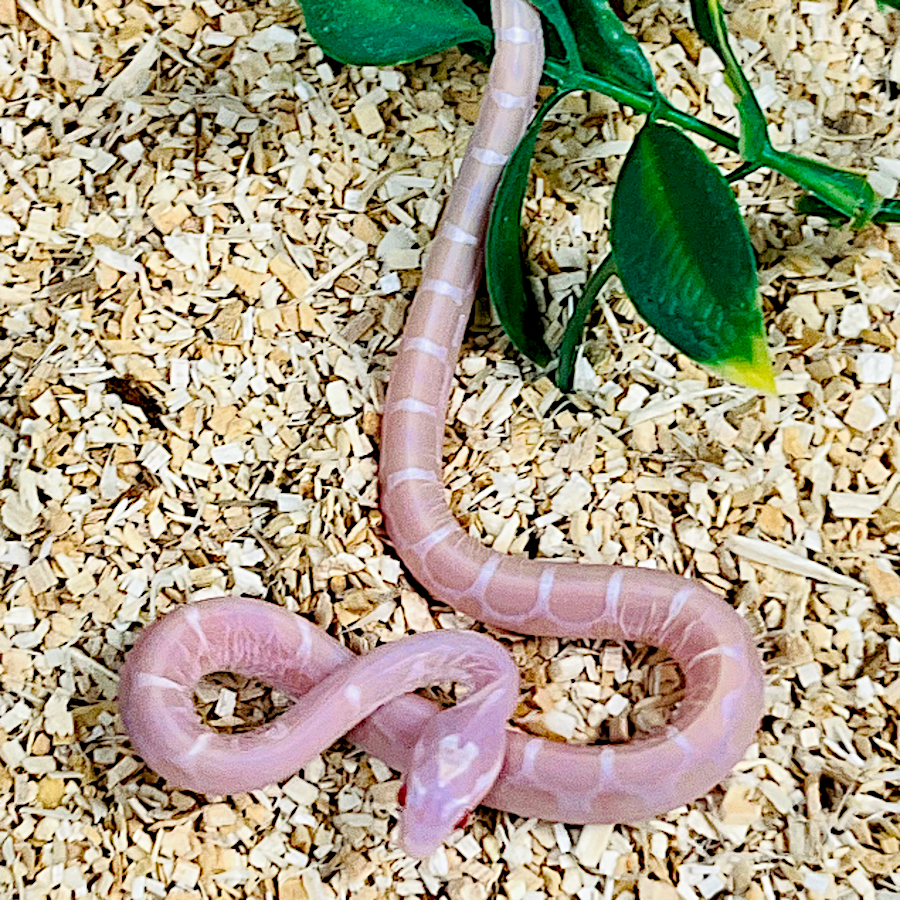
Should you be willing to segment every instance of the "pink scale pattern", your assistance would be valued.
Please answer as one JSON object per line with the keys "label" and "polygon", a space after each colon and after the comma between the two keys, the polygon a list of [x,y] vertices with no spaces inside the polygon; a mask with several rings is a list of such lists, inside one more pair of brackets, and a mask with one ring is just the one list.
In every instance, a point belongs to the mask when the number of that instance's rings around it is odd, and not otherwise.
{"label": "pink scale pattern", "polygon": [[[381,501],[388,533],[407,568],[432,596],[487,624],[527,634],[636,641],[666,649],[685,673],[685,697],[669,725],[652,735],[623,744],[592,747],[548,741],[505,727],[517,698],[517,675],[508,655],[493,640],[467,632],[434,632],[393,643],[359,659],[305,620],[272,605],[242,598],[227,598],[181,607],[145,630],[122,667],[119,699],[122,716],[136,749],[154,770],[181,786],[212,794],[254,789],[291,775],[343,733],[389,764],[408,773],[411,785],[401,837],[409,852],[427,856],[451,830],[459,812],[481,803],[522,815],[572,823],[641,821],[693,800],[723,779],[752,743],[763,709],[762,663],[747,625],[725,601],[694,582],[656,570],[586,565],[505,556],[488,549],[464,532],[448,510],[441,481],[442,422],[480,268],[489,206],[505,161],[529,122],[544,58],[539,14],[526,0],[491,0],[497,43],[485,100],[415,296],[389,386],[383,419],[380,471]],[[226,669],[266,680],[296,698],[296,704],[265,729],[239,735],[221,735],[202,725],[193,707],[193,689],[203,674]],[[410,691],[451,675],[473,688],[460,705],[444,711]]]}

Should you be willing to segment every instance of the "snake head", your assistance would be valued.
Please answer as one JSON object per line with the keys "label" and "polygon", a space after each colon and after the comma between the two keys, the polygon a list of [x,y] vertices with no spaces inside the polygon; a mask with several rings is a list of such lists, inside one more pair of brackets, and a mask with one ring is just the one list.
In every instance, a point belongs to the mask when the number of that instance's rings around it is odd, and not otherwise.
{"label": "snake head", "polygon": [[[431,855],[456,828],[465,824],[468,814],[477,807],[493,785],[503,761],[506,742],[506,728],[486,730],[483,722],[474,721],[462,722],[463,717],[453,715],[458,707],[438,714],[424,728],[415,747],[406,785],[401,800],[404,807],[401,824],[401,843],[411,856],[425,858]],[[451,727],[462,724],[462,728]]]}

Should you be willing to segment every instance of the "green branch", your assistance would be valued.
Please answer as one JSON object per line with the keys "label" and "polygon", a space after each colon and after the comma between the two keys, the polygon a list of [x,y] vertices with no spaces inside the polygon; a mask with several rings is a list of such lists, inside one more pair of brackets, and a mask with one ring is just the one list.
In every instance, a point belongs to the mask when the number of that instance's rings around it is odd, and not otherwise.
{"label": "green branch", "polygon": [[558,366],[556,376],[556,384],[562,391],[571,391],[577,353],[586,321],[595,303],[600,291],[608,279],[617,273],[613,253],[608,253],[597,268],[593,271],[586,284],[583,292],[567,324],[563,339],[558,350]]}
{"label": "green branch", "polygon": [[545,72],[557,82],[561,88],[592,90],[605,94],[640,113],[654,113],[657,117],[704,137],[734,152],[739,152],[739,138],[716,126],[700,121],[694,117],[677,109],[664,100],[660,101],[659,97],[649,97],[586,72],[577,74],[577,83],[574,83],[568,67],[556,60],[548,59],[545,63]]}

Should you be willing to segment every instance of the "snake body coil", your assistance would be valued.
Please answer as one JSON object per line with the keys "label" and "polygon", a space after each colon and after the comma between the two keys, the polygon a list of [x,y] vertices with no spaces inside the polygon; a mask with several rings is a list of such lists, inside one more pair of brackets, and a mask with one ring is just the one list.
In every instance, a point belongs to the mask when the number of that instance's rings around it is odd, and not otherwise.
{"label": "snake body coil", "polygon": [[[380,470],[381,502],[387,529],[402,560],[430,595],[485,623],[517,633],[635,641],[665,649],[685,672],[685,697],[669,725],[656,734],[623,744],[594,747],[551,742],[504,727],[517,700],[517,675],[506,653],[484,636],[442,631],[393,643],[359,659],[304,620],[270,604],[234,598],[188,605],[148,628],[131,651],[122,673],[119,708],[136,749],[151,767],[182,786],[213,794],[252,789],[289,776],[345,732],[371,753],[408,774],[402,841],[416,855],[430,854],[464,813],[480,803],[519,814],[572,823],[640,821],[701,796],[726,776],[754,738],[762,712],[763,678],[760,658],[747,625],[726,602],[692,581],[654,570],[555,562],[502,555],[483,546],[460,528],[447,506],[442,481],[442,440],[449,393],[480,270],[487,217],[502,167],[530,120],[543,61],[542,33],[538,12],[523,0],[493,0],[496,52],[480,115],[423,271],[390,380],[383,417]],[[192,705],[193,688],[204,673],[231,670],[272,683],[298,699],[290,710],[259,733],[220,735],[202,725]],[[409,690],[454,678],[470,686],[464,702],[444,712]]]}

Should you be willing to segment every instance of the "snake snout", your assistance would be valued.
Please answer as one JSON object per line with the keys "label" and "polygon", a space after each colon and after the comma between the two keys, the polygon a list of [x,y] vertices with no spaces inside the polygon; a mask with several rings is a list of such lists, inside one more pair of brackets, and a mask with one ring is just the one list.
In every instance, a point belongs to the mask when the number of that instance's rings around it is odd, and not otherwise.
{"label": "snake snout", "polygon": [[467,806],[468,798],[458,796],[436,783],[428,785],[413,772],[401,796],[402,810],[400,828],[400,842],[410,857],[425,858],[430,857],[452,833],[466,817],[469,810]]}

